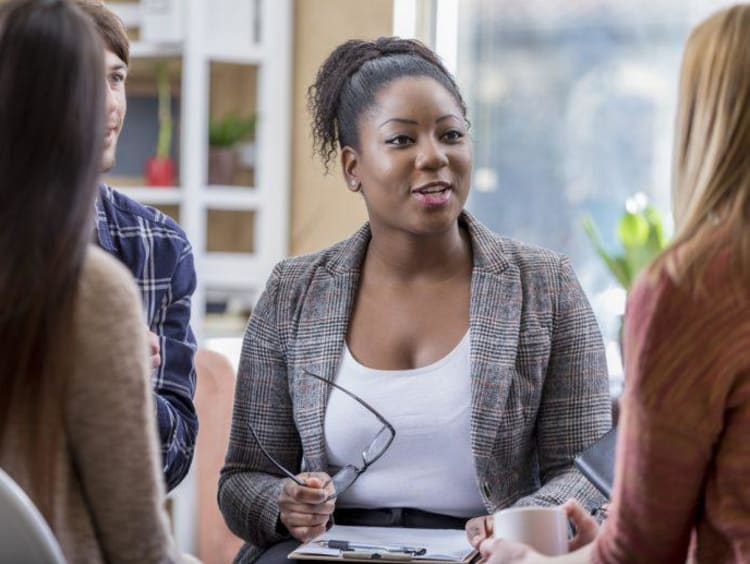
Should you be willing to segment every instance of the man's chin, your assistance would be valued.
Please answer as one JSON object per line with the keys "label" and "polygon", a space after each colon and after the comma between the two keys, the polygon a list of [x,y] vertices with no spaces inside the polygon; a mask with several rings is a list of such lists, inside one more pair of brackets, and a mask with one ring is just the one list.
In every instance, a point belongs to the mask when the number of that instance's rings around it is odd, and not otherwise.
{"label": "man's chin", "polygon": [[104,174],[109,172],[113,168],[115,164],[115,160],[114,155],[109,155],[105,154],[102,159],[101,166],[101,173]]}

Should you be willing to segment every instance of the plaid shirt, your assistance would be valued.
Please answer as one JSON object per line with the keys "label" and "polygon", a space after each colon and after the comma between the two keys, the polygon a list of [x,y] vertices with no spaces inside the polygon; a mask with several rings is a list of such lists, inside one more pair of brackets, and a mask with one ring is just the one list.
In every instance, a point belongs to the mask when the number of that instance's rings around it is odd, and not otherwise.
{"label": "plaid shirt", "polygon": [[153,373],[152,380],[162,452],[163,470],[168,490],[174,488],[186,475],[192,460],[198,425],[193,399],[195,388],[194,356],[197,343],[190,327],[191,297],[196,285],[196,278],[191,247],[184,232],[172,219],[155,209],[139,203],[102,184],[96,204],[96,231],[99,245],[117,258],[131,271],[140,290],[144,309],[144,317],[150,331],[159,336],[162,363]]}

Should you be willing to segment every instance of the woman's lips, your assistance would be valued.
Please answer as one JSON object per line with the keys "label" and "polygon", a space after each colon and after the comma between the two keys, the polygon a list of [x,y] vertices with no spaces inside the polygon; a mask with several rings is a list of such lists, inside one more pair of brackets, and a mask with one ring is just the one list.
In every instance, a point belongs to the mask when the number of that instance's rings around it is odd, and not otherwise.
{"label": "woman's lips", "polygon": [[447,203],[450,199],[453,190],[449,184],[441,183],[436,183],[434,184],[426,185],[413,190],[411,195],[421,204],[428,207],[442,206]]}

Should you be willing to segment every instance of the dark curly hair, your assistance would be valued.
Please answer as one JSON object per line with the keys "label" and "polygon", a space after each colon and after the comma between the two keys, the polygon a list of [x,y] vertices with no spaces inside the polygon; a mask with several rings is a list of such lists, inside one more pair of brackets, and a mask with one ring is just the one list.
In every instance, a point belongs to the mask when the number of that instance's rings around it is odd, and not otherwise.
{"label": "dark curly hair", "polygon": [[308,107],[312,115],[312,129],[315,153],[321,157],[327,172],[339,146],[358,146],[357,120],[361,114],[372,106],[376,95],[382,87],[400,78],[408,76],[425,76],[435,80],[446,88],[454,97],[461,109],[463,117],[466,118],[466,106],[455,80],[432,50],[417,40],[394,37],[382,37],[373,41],[359,40],[350,40],[337,47],[329,56],[319,69],[314,84],[308,88]]}

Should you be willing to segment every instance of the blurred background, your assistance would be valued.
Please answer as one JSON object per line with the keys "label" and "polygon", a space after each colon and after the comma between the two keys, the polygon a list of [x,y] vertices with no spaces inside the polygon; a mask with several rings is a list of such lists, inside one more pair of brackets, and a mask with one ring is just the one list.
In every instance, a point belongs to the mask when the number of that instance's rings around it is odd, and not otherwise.
{"label": "blurred background", "polygon": [[[672,129],[681,51],[691,26],[710,12],[730,3],[718,0],[112,0],[107,2],[126,22],[133,45],[128,86],[128,114],[119,147],[117,164],[105,180],[134,198],[169,213],[184,227],[194,247],[199,284],[193,304],[193,326],[202,346],[219,350],[235,362],[244,325],[274,263],[287,256],[318,250],[351,234],[367,218],[360,197],[345,189],[339,169],[325,177],[321,163],[313,159],[305,94],[320,63],[335,46],[348,39],[396,35],[418,38],[437,50],[455,74],[467,100],[475,149],[474,178],[468,209],[495,231],[568,254],[598,317],[606,342],[614,395],[622,386],[618,336],[628,282],[641,264],[664,244],[671,231],[669,205]],[[179,541],[184,550],[196,550],[199,521],[193,475],[174,494],[173,516]]]}

